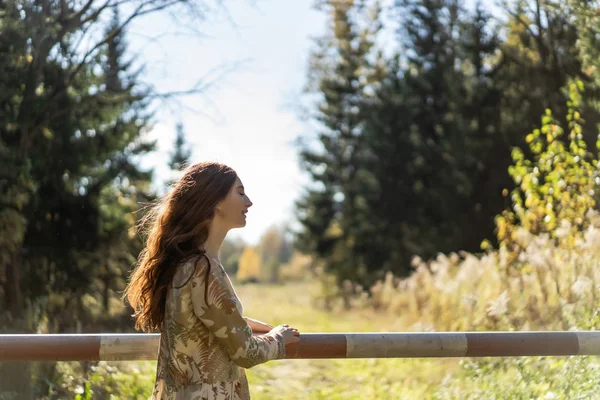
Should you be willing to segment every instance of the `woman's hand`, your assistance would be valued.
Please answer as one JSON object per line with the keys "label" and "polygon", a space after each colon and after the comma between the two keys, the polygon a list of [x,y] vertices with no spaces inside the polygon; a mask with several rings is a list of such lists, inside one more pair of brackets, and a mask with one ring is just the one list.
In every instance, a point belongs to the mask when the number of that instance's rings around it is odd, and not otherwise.
{"label": "woman's hand", "polygon": [[283,324],[276,327],[269,332],[271,334],[277,334],[282,336],[285,344],[296,343],[300,341],[299,335],[300,335],[299,331],[295,328],[291,327],[287,324]]}

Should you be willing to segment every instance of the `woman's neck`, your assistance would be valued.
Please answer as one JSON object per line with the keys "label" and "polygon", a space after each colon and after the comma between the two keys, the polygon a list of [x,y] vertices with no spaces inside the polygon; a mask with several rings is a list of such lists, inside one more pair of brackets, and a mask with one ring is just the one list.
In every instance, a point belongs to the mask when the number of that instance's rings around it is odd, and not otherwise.
{"label": "woman's neck", "polygon": [[216,224],[212,223],[209,229],[209,234],[207,240],[204,242],[203,247],[207,255],[215,259],[220,261],[219,257],[220,249],[225,238],[228,232],[228,230],[222,228]]}

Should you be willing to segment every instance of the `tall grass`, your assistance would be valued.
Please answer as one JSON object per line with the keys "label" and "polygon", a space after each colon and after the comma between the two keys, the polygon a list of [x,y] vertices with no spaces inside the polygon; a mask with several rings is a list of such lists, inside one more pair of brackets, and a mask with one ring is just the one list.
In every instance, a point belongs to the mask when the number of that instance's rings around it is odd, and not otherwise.
{"label": "tall grass", "polygon": [[399,279],[388,273],[385,280],[377,282],[370,290],[371,299],[355,298],[353,304],[395,314],[401,319],[406,327],[418,330],[457,331],[474,330],[490,330],[589,329],[597,326],[593,319],[599,305],[600,251],[600,216],[591,210],[588,214],[591,224],[572,249],[561,248],[546,233],[535,237],[522,228],[519,233],[527,247],[520,253],[516,262],[509,264],[507,250],[490,251],[480,256],[467,253],[445,255],[441,254],[434,260],[427,262],[415,257],[413,261],[414,272],[408,279]]}

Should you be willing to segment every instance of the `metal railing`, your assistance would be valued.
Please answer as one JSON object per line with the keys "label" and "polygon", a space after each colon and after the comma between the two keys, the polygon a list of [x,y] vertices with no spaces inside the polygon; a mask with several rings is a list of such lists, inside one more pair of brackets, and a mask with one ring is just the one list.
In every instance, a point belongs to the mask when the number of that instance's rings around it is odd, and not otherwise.
{"label": "metal railing", "polygon": [[[532,331],[528,332],[493,332],[375,333],[302,333],[298,343],[286,346],[286,359],[380,358],[465,357],[554,356],[583,355],[600,355],[600,332],[592,331]],[[50,361],[99,360],[113,361],[136,360],[152,360],[157,358],[160,334],[16,334],[0,335],[0,361]]]}

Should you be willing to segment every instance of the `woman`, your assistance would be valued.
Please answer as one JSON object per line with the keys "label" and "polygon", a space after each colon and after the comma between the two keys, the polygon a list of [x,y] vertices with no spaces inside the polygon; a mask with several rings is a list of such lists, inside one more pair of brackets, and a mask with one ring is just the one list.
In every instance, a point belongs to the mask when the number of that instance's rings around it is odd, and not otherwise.
{"label": "woman", "polygon": [[146,246],[140,254],[138,267],[134,270],[123,297],[133,306],[137,329],[161,332],[156,378],[152,399],[249,399],[250,395],[244,369],[267,361],[285,358],[285,344],[299,342],[299,331],[287,325],[273,326],[243,316],[243,307],[219,259],[219,251],[228,230],[246,226],[246,214],[252,203],[245,194],[242,183],[233,169],[220,163],[204,162],[190,166],[168,195],[142,221],[143,225],[150,223]]}

